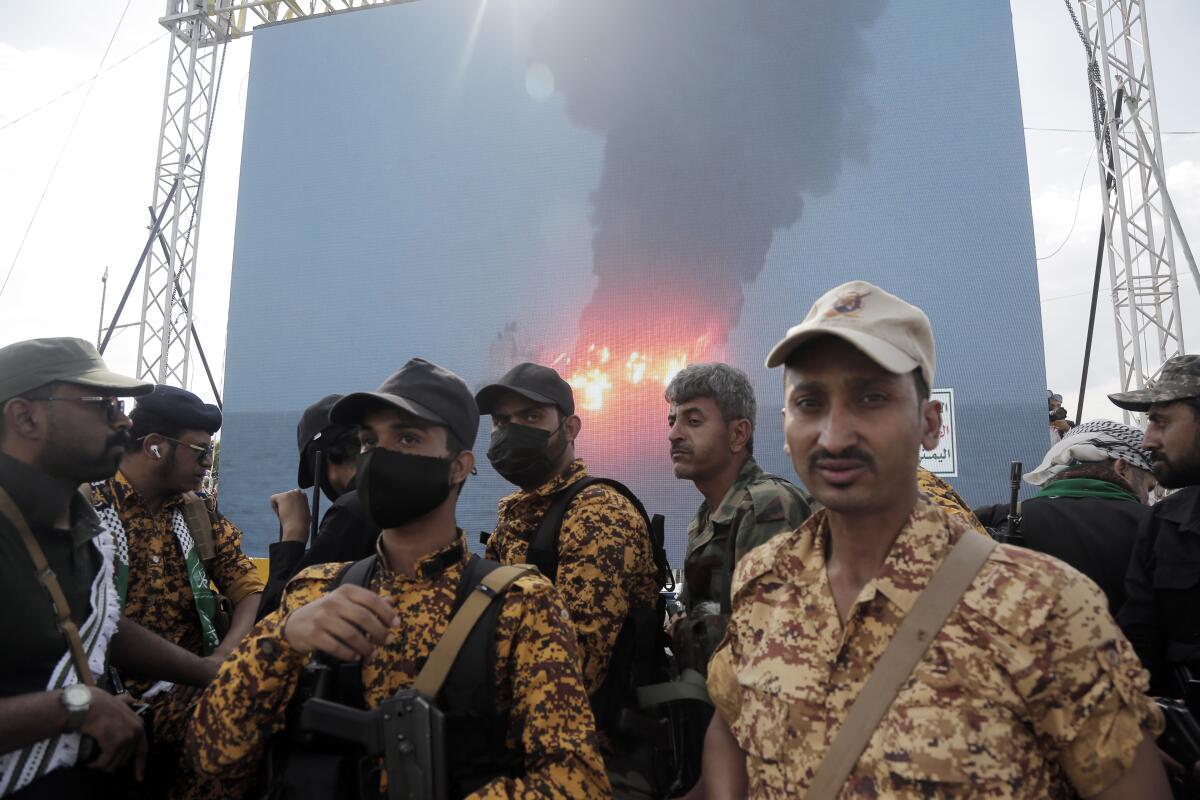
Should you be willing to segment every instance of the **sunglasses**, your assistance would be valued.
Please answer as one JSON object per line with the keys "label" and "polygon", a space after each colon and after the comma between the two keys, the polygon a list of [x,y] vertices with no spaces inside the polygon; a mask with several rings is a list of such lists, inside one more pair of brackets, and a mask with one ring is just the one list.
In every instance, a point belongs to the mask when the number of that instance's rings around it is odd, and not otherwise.
{"label": "sunglasses", "polygon": [[211,442],[207,445],[200,445],[192,444],[170,437],[160,434],[161,437],[178,445],[181,445],[191,450],[195,455],[198,462],[212,458],[215,452],[215,443]]}
{"label": "sunglasses", "polygon": [[116,422],[125,415],[125,405],[124,400],[118,397],[87,396],[83,397],[66,397],[50,396],[41,398],[28,398],[29,400],[38,402],[67,401],[101,405],[105,411],[108,422],[112,423]]}

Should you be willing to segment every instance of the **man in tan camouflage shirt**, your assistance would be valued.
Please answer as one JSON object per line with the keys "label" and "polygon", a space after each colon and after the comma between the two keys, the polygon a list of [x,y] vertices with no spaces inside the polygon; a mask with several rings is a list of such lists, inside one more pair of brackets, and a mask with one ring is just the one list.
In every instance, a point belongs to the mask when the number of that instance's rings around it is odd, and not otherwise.
{"label": "man in tan camouflage shirt", "polygon": [[[726,639],[710,664],[709,689],[719,709],[706,741],[705,780],[712,796],[803,797],[855,698],[931,575],[971,523],[940,508],[916,489],[917,445],[936,446],[942,409],[927,398],[934,372],[934,344],[928,320],[920,310],[868,283],[855,281],[827,293],[769,354],[768,367],[786,363],[784,424],[788,449],[800,477],[824,507],[795,533],[777,537],[742,560],[733,579],[733,613]],[[1169,792],[1153,740],[1162,725],[1161,714],[1144,693],[1148,677],[1107,612],[1105,597],[1093,583],[1059,561],[1032,551],[1000,545],[989,557],[885,713],[836,796],[842,798],[1041,798],[1079,795],[1104,798],[1167,798]]]}

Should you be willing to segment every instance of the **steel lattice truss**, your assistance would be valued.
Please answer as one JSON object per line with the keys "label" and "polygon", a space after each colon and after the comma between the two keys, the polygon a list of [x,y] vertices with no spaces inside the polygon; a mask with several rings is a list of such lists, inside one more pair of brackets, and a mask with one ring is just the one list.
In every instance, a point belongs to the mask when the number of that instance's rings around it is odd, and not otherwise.
{"label": "steel lattice truss", "polygon": [[[1103,198],[1107,256],[1114,311],[1122,392],[1146,386],[1166,359],[1184,352],[1171,210],[1163,179],[1163,162],[1146,21],[1144,0],[1078,0],[1083,30],[1099,69],[1089,73],[1105,105],[1096,144]],[[1125,106],[1119,111],[1112,106],[1121,88]]]}
{"label": "steel lattice truss", "polygon": [[279,22],[373,6],[395,4],[401,0],[168,0],[165,15],[159,22],[171,32],[153,195],[153,208],[157,212],[177,180],[179,184],[174,201],[163,220],[164,247],[154,249],[144,277],[136,374],[139,378],[186,387],[192,346],[192,322],[203,191],[203,176],[217,82],[217,46],[250,34],[257,25]]}

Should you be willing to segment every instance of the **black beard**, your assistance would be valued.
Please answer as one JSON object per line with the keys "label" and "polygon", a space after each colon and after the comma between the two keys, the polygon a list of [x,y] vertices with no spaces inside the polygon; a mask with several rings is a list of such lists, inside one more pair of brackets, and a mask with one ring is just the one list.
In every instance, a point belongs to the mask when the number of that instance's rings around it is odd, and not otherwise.
{"label": "black beard", "polygon": [[1200,462],[1190,459],[1181,464],[1172,464],[1165,460],[1154,460],[1154,474],[1159,484],[1165,488],[1174,489],[1200,484]]}

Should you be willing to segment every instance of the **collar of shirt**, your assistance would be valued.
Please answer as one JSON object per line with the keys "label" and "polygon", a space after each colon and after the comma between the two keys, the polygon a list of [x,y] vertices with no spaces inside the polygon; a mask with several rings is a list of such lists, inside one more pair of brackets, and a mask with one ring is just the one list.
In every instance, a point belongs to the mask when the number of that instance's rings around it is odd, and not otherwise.
{"label": "collar of shirt", "polygon": [[65,488],[41,471],[6,454],[0,453],[0,483],[9,494],[32,530],[53,530],[58,514],[64,503],[70,503],[71,533],[77,546],[93,538],[100,531],[98,518],[87,499],[77,490],[69,494]]}
{"label": "collar of shirt", "polygon": [[[149,509],[144,499],[125,475],[118,470],[111,482],[114,495],[122,510],[127,512],[141,510],[148,513]],[[167,511],[184,503],[184,493],[176,493],[166,498],[160,506],[159,511]]]}
{"label": "collar of shirt", "polygon": [[553,476],[541,485],[533,490],[520,490],[501,499],[500,504],[502,510],[532,497],[548,497],[588,476],[588,472],[582,459],[575,459],[565,470]]}
{"label": "collar of shirt", "polygon": [[[416,580],[433,580],[451,567],[464,561],[469,554],[464,531],[459,527],[455,541],[439,549],[422,557],[415,565]],[[390,566],[382,545],[383,533],[376,540],[375,550],[381,567],[386,574],[398,578],[407,578],[403,574],[395,571]]]}
{"label": "collar of shirt", "polygon": [[[747,486],[765,474],[751,455],[742,467],[734,481],[715,511],[708,517],[709,521],[715,524],[728,524],[736,514],[738,506],[738,499]],[[698,519],[703,519],[708,512],[707,501],[703,501],[699,510]]]}
{"label": "collar of shirt", "polygon": [[[931,501],[920,497],[908,520],[897,536],[879,573],[866,584],[856,600],[855,606],[873,599],[877,593],[881,593],[905,615],[929,582],[934,571],[943,559],[950,543],[950,532],[942,515],[947,514]],[[828,511],[822,509],[813,515],[800,529],[800,547],[779,550],[774,570],[782,577],[799,586],[823,587],[828,584],[825,553],[829,535]]]}

